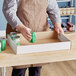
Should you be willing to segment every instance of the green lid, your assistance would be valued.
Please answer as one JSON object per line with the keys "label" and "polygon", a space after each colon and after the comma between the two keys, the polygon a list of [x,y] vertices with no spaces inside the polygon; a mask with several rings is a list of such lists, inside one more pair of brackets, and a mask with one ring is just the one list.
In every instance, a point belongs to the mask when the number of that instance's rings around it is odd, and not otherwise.
{"label": "green lid", "polygon": [[14,32],[11,32],[10,35],[16,35],[18,33]]}
{"label": "green lid", "polygon": [[19,36],[13,36],[13,39],[17,39],[21,37]]}
{"label": "green lid", "polygon": [[30,41],[31,43],[35,43],[36,41],[36,32],[32,32],[31,35],[32,39]]}
{"label": "green lid", "polygon": [[21,43],[16,43],[17,46],[21,45],[19,44]]}
{"label": "green lid", "polygon": [[6,38],[0,38],[0,42],[2,40],[6,40]]}

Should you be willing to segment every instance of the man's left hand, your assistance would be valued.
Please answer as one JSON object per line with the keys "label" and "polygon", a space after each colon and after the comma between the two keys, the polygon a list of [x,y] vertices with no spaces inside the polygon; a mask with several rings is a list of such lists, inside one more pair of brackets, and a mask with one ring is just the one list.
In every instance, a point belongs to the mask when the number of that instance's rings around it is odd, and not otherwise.
{"label": "man's left hand", "polygon": [[64,32],[62,28],[60,23],[56,23],[55,26],[55,28],[54,28],[58,35],[63,34],[64,34]]}
{"label": "man's left hand", "polygon": [[55,27],[55,31],[56,31],[58,35],[63,34],[64,34],[64,32],[62,28],[63,27]]}

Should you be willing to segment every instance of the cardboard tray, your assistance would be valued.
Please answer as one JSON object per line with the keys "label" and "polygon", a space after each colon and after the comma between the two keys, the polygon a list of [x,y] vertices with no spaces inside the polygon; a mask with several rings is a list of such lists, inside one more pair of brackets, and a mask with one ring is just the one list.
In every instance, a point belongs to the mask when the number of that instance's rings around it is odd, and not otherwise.
{"label": "cardboard tray", "polygon": [[31,43],[26,40],[21,34],[17,34],[20,36],[20,44],[22,45],[18,46],[16,45],[10,37],[8,34],[8,43],[9,45],[13,50],[15,54],[20,54],[29,53],[42,52],[53,51],[62,50],[60,51],[65,50],[72,48],[71,47],[71,41],[66,37],[62,34],[59,36],[55,33],[57,32],[48,31],[46,32],[37,32],[36,34],[37,42],[35,43]]}

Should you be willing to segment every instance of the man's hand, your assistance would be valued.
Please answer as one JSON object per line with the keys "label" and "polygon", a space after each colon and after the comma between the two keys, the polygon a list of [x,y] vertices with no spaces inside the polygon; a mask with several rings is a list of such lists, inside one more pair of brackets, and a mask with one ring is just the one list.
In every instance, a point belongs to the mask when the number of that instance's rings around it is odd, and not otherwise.
{"label": "man's hand", "polygon": [[61,26],[61,23],[56,23],[55,26],[55,28],[54,28],[58,35],[63,34],[64,34],[64,32]]}
{"label": "man's hand", "polygon": [[22,24],[15,27],[22,33],[22,35],[29,41],[32,39],[31,34],[31,29],[26,27]]}

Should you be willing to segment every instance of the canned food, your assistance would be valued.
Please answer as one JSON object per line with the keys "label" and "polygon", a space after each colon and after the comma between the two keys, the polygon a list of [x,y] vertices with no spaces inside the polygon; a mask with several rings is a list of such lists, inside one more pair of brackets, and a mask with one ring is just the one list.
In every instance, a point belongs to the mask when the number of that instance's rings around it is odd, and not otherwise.
{"label": "canned food", "polygon": [[14,35],[18,33],[15,32],[11,32],[10,35]]}
{"label": "canned food", "polygon": [[62,12],[65,16],[66,12],[66,8],[63,8],[62,11],[64,12]]}
{"label": "canned food", "polygon": [[33,32],[31,34],[32,39],[30,41],[31,43],[35,43],[36,41],[36,34],[37,33]]}
{"label": "canned food", "polygon": [[0,42],[0,54],[1,52],[1,40]]}
{"label": "canned food", "polygon": [[1,50],[4,51],[6,46],[6,39],[4,38],[2,38],[0,39],[1,43]]}
{"label": "canned food", "polygon": [[15,32],[11,32],[10,35],[12,40],[13,36],[17,36],[17,33]]}
{"label": "canned food", "polygon": [[74,14],[75,13],[75,9],[72,7],[71,8],[71,14]]}
{"label": "canned food", "polygon": [[16,45],[20,45],[19,41],[20,43],[20,36],[13,36],[12,39],[16,44]]}
{"label": "canned food", "polygon": [[60,14],[62,15],[62,10],[60,10]]}
{"label": "canned food", "polygon": [[70,8],[67,8],[67,14],[70,14],[71,12]]}

